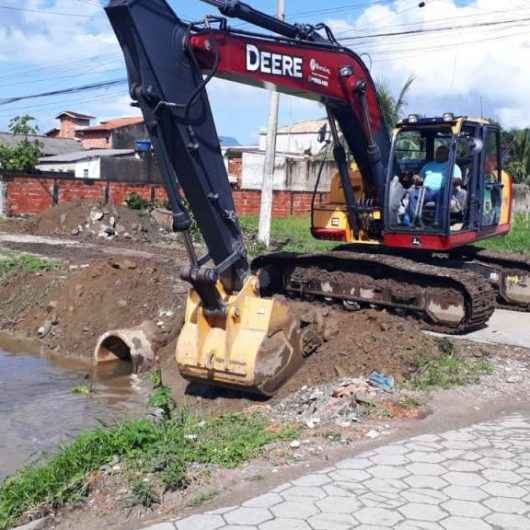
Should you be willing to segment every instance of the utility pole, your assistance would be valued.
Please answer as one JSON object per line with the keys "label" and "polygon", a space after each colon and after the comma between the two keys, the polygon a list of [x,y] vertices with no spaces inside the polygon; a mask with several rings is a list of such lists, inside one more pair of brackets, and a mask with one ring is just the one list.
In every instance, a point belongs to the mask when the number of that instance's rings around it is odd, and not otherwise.
{"label": "utility pole", "polygon": [[[261,195],[258,234],[258,240],[268,246],[270,243],[270,236],[272,212],[274,166],[276,151],[276,144],[278,120],[279,102],[280,95],[275,89],[271,92],[265,155]],[[277,11],[276,15],[278,19],[284,20],[285,16],[285,0],[277,0]]]}

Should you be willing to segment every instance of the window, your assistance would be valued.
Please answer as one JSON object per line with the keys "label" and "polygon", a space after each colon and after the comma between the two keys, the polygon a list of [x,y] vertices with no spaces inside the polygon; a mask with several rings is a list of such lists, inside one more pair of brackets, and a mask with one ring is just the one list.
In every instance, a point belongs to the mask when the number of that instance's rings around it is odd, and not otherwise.
{"label": "window", "polygon": [[88,168],[85,168],[83,171],[83,178],[87,179],[88,177],[89,179],[89,172]]}
{"label": "window", "polygon": [[486,133],[484,145],[484,171],[482,217],[482,226],[490,226],[498,224],[500,217],[501,203],[502,199],[501,194],[502,186],[499,159],[499,134],[498,129],[488,128]]}
{"label": "window", "polygon": [[401,164],[409,161],[413,161],[415,166],[418,161],[424,162],[427,157],[426,142],[420,131],[402,131],[396,139],[396,143],[395,152],[397,161]]}

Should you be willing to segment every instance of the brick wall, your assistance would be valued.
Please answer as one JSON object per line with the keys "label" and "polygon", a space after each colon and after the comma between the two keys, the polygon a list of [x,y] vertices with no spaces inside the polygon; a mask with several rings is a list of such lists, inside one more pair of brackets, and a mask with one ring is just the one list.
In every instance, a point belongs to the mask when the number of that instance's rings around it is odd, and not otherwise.
{"label": "brick wall", "polygon": [[[273,191],[273,217],[283,217],[307,213],[311,212],[311,207],[312,193],[308,192]],[[258,214],[260,208],[261,192],[258,190],[238,190],[233,192],[236,208],[239,214]],[[319,193],[317,196],[317,204],[326,198],[327,194]]]}
{"label": "brick wall", "polygon": [[110,131],[85,131],[80,133],[81,142],[83,149],[102,149],[111,148],[110,135]]}
{"label": "brick wall", "polygon": [[[78,199],[85,199],[107,201],[117,205],[122,205],[129,194],[134,192],[149,201],[160,203],[167,201],[167,196],[163,187],[158,184],[142,184],[108,181],[86,181],[70,178],[58,178],[48,177],[49,172],[45,178],[41,177],[14,176],[3,179],[5,191],[4,214],[12,216],[37,214],[57,204]],[[273,197],[273,217],[282,217],[310,212],[312,194],[308,192],[275,191]],[[260,190],[234,190],[233,194],[237,212],[241,214],[258,214],[260,206]],[[318,194],[317,202],[323,199],[327,194]]]}

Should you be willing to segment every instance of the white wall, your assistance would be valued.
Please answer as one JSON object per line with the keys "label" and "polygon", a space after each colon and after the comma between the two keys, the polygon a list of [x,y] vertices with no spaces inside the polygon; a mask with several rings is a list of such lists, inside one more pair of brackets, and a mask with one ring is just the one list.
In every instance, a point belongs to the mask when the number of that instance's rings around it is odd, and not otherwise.
{"label": "white wall", "polygon": [[75,177],[83,179],[100,179],[100,159],[98,158],[93,160],[80,161],[75,164]]}
{"label": "white wall", "polygon": [[7,207],[6,194],[6,188],[7,186],[5,182],[0,178],[0,217],[3,217],[7,215],[7,210],[6,212]]}
{"label": "white wall", "polygon": [[[319,153],[323,145],[322,143],[318,142],[318,133],[286,133],[281,132],[277,134],[276,151],[281,152],[303,154],[307,149],[311,149],[311,154],[315,155]],[[259,140],[259,146],[260,150],[265,150],[266,146],[266,133],[260,133]]]}
{"label": "white wall", "polygon": [[42,163],[36,166],[36,168],[43,171],[60,172],[74,172],[76,178],[85,179],[83,178],[94,179],[100,179],[101,175],[100,166],[100,158],[89,160],[85,160],[68,163]]}
{"label": "white wall", "polygon": [[[264,163],[264,152],[254,153],[256,152],[244,152],[242,155],[242,166],[241,189],[252,189],[256,190],[262,187]],[[286,185],[286,173],[285,169],[286,161],[286,157],[278,154],[275,159],[273,182],[273,189],[285,189]]]}
{"label": "white wall", "polygon": [[[299,156],[289,156],[279,153],[275,160],[273,190],[306,191],[313,191],[321,164],[320,160]],[[265,152],[246,152],[242,154],[242,167],[241,188],[253,190],[261,189],[262,185]],[[336,167],[334,161],[326,161],[320,182],[319,191],[325,192],[329,191],[331,178],[336,171]]]}

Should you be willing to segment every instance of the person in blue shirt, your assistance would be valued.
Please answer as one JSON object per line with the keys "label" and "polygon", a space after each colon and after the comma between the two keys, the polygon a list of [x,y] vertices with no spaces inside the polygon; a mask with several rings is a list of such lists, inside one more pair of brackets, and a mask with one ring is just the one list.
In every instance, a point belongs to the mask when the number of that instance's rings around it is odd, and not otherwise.
{"label": "person in blue shirt", "polygon": [[[416,187],[411,194],[410,201],[410,205],[411,219],[414,219],[420,194],[420,186],[423,185],[425,196],[424,194],[423,204],[434,202],[436,206],[435,215],[435,224],[441,224],[440,213],[440,203],[442,199],[443,190],[447,183],[449,170],[449,147],[442,145],[437,148],[435,155],[435,160],[427,163],[423,167],[415,180]],[[453,170],[453,178],[462,180],[462,173],[459,166],[455,164]],[[421,211],[418,215],[421,216]]]}

